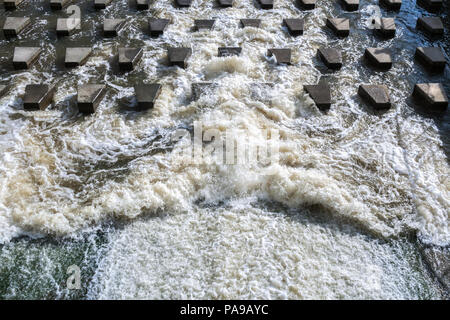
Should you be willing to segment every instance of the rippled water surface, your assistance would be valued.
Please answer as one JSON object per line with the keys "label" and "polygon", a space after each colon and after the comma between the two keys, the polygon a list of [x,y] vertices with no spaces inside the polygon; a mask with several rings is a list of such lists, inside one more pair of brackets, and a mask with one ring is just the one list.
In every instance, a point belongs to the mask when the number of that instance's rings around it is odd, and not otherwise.
{"label": "rippled water surface", "polygon": [[[378,37],[366,26],[378,1],[361,0],[359,12],[347,13],[334,1],[319,0],[315,11],[300,11],[291,0],[275,0],[274,10],[262,10],[250,0],[235,0],[233,8],[221,9],[211,0],[194,0],[190,8],[178,9],[169,1],[153,0],[148,11],[136,11],[134,2],[114,0],[105,10],[94,11],[93,1],[77,1],[82,13],[82,31],[70,37],[56,38],[56,17],[66,17],[65,11],[52,12],[47,1],[30,0],[15,11],[0,10],[0,24],[5,16],[30,16],[34,27],[10,42],[0,36],[0,84],[9,84],[11,89],[0,101],[0,294],[2,298],[274,298],[281,299],[406,298],[441,299],[446,291],[431,275],[417,249],[417,240],[446,248],[450,244],[449,113],[428,115],[409,98],[415,83],[441,82],[450,93],[450,67],[440,74],[430,74],[413,59],[416,46],[441,46],[448,61],[450,20],[448,2],[438,14],[443,19],[447,35],[433,40],[415,29],[417,17],[429,14],[412,1],[404,1],[400,12],[380,11],[384,17],[396,17],[397,37],[387,40]],[[178,152],[186,141],[171,141],[172,132],[180,128],[191,128],[196,120],[206,129],[241,129],[250,145],[264,143],[267,128],[280,131],[280,161],[269,169],[253,164],[225,164],[215,161],[191,162]],[[96,82],[108,85],[107,94],[94,115],[79,115],[75,102],[77,85]],[[23,111],[22,98],[27,83],[57,84],[54,104],[42,111]],[[363,104],[356,94],[360,83],[387,84],[394,106],[381,114]],[[158,82],[164,86],[153,110],[136,112],[133,84]],[[386,72],[373,71],[361,60],[366,47],[390,47],[393,53],[394,67]],[[37,64],[27,71],[13,71],[11,60],[14,46],[41,46],[44,51]],[[303,89],[304,84],[316,84],[320,79],[331,84],[333,104],[328,112],[319,111]],[[118,47],[144,47],[143,60],[134,72],[120,73],[117,64]],[[62,66],[66,46],[93,46],[94,52],[85,65],[68,71]],[[316,57],[317,48],[325,45],[343,49],[344,67],[336,72],[329,72]],[[193,50],[187,69],[167,66],[167,47],[188,46]],[[326,17],[350,17],[351,31],[349,38],[337,38],[324,27]],[[126,25],[117,38],[104,38],[100,29],[105,18],[126,18]],[[275,65],[266,54],[268,48],[292,48],[292,66]],[[168,18],[172,21],[162,37],[152,38],[147,35],[148,17]],[[305,17],[304,35],[292,38],[280,24],[284,18]],[[74,264],[82,269],[82,290],[66,289],[67,267]],[[219,85],[195,101],[191,96],[191,84],[199,82],[213,82]],[[215,30],[192,32],[193,19],[216,18]],[[217,58],[218,46],[242,46],[241,56]],[[240,18],[262,18],[261,28],[238,28]],[[254,83],[273,83],[257,90]]]}

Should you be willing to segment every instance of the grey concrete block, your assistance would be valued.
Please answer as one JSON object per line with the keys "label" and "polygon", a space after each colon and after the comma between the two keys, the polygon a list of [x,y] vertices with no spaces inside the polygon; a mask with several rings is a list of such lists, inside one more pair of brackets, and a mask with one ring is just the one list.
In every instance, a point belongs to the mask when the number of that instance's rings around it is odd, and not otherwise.
{"label": "grey concrete block", "polygon": [[125,26],[126,20],[124,19],[105,19],[103,25],[103,33],[105,37],[113,37],[117,36],[119,31]]}
{"label": "grey concrete block", "polygon": [[306,10],[311,10],[315,9],[315,7],[317,0],[297,0],[297,3],[298,7],[299,7]]}
{"label": "grey concrete block", "polygon": [[133,70],[136,65],[138,64],[141,59],[143,55],[143,49],[141,48],[119,48],[119,68],[123,71],[129,71]]}
{"label": "grey concrete block", "polygon": [[151,84],[145,84],[135,85],[134,88],[138,109],[143,110],[153,108],[154,104],[156,100],[160,94],[162,88],[161,84],[153,83]]}
{"label": "grey concrete block", "polygon": [[315,103],[318,108],[322,110],[326,110],[330,108],[331,106],[331,91],[329,85],[326,83],[320,83],[316,85],[304,85],[305,90],[310,96]]}
{"label": "grey concrete block", "polygon": [[275,56],[277,65],[278,64],[290,64],[291,62],[291,49],[269,49],[268,52],[268,56]]}
{"label": "grey concrete block", "polygon": [[31,19],[27,17],[7,17],[5,20],[3,27],[3,31],[5,38],[9,39],[15,37],[16,37],[28,27],[31,23]]}
{"label": "grey concrete block", "polygon": [[430,108],[430,111],[440,111],[447,108],[448,104],[448,98],[445,92],[445,89],[441,83],[424,83],[420,84],[416,84],[413,93],[413,97],[420,100],[425,103],[426,107]]}
{"label": "grey concrete block", "polygon": [[436,36],[440,36],[444,34],[444,26],[440,17],[419,17],[417,21],[416,28],[424,31],[429,34],[433,36],[438,35]]}
{"label": "grey concrete block", "polygon": [[198,20],[194,20],[194,26],[195,30],[199,31],[202,30],[212,30],[214,26],[215,22],[215,20],[211,19],[200,19]]}
{"label": "grey concrete block", "polygon": [[17,8],[17,7],[23,3],[24,3],[24,0],[4,0],[4,6],[6,10],[13,10]]}
{"label": "grey concrete block", "polygon": [[288,31],[291,36],[298,36],[303,34],[304,28],[304,20],[302,19],[284,19],[283,22],[283,24],[287,27]]}
{"label": "grey concrete block", "polygon": [[170,21],[169,19],[155,19],[153,18],[149,20],[149,31],[151,36],[153,37],[157,37],[163,33]]}
{"label": "grey concrete block", "polygon": [[370,64],[377,68],[386,70],[391,68],[392,66],[392,58],[390,49],[384,48],[367,48],[365,51],[364,56]]}
{"label": "grey concrete block", "polygon": [[259,19],[240,19],[240,24],[242,28],[248,27],[252,27],[257,28],[260,26],[261,20]]}
{"label": "grey concrete block", "polygon": [[326,22],[326,25],[338,36],[342,37],[346,37],[349,35],[350,31],[350,24],[349,19],[345,18],[328,18]]}
{"label": "grey concrete block", "polygon": [[23,103],[24,109],[29,110],[39,109],[42,110],[44,109],[52,102],[55,90],[56,87],[51,85],[44,85],[35,84],[31,85],[27,85],[25,89],[25,94],[23,99]]}
{"label": "grey concrete block", "polygon": [[362,98],[374,108],[377,109],[387,109],[391,107],[391,102],[389,94],[387,87],[383,85],[360,85],[358,91],[358,95]]}
{"label": "grey concrete block", "polygon": [[219,6],[225,8],[234,6],[233,5],[233,0],[218,0]]}
{"label": "grey concrete block", "polygon": [[415,54],[415,58],[425,66],[428,70],[432,72],[437,71],[444,71],[446,64],[446,60],[444,55],[442,51],[439,47],[417,47]]}
{"label": "grey concrete block", "polygon": [[273,9],[273,0],[257,0],[259,4],[262,9]]}
{"label": "grey concrete block", "polygon": [[242,48],[240,47],[219,47],[218,50],[218,56],[221,57],[227,57],[229,56],[240,55]]}
{"label": "grey concrete block", "polygon": [[38,47],[14,47],[13,65],[16,70],[21,69],[28,69],[38,58],[42,51],[42,49]]}
{"label": "grey concrete block", "polygon": [[61,10],[71,2],[71,0],[50,0],[50,8],[53,10]]}
{"label": "grey concrete block", "polygon": [[169,64],[172,66],[176,65],[180,67],[181,68],[186,68],[187,66],[187,60],[190,56],[192,53],[192,49],[190,48],[180,47],[182,48],[169,48],[168,51]]}
{"label": "grey concrete block", "polygon": [[79,112],[84,113],[94,113],[104,96],[106,92],[106,88],[104,85],[96,84],[89,84],[83,85],[78,87],[77,104]]}
{"label": "grey concrete block", "polygon": [[391,10],[400,10],[402,4],[402,0],[380,0],[380,5],[381,5]]}
{"label": "grey concrete block", "polygon": [[192,0],[175,0],[176,5],[179,7],[190,7],[190,6],[192,2]]}
{"label": "grey concrete block", "polygon": [[340,50],[333,48],[328,48],[322,47],[318,49],[318,52],[319,56],[325,65],[330,69],[340,69],[342,66],[342,55]]}
{"label": "grey concrete block", "polygon": [[109,5],[110,4],[112,0],[94,0],[94,8],[99,10],[100,9],[105,9],[107,5]]}
{"label": "grey concrete block", "polygon": [[359,8],[359,0],[340,0],[342,7],[343,5],[344,10],[349,11],[357,11]]}
{"label": "grey concrete block", "polygon": [[56,30],[57,36],[68,36],[72,35],[81,30],[81,19],[77,18],[58,18],[57,21],[57,26]]}
{"label": "grey concrete block", "polygon": [[74,47],[70,48],[66,48],[65,61],[65,67],[67,68],[71,68],[79,66],[84,64],[92,53],[92,49],[91,48],[83,47]]}
{"label": "grey concrete block", "polygon": [[145,10],[149,9],[149,0],[136,0],[136,4],[137,10]]}
{"label": "grey concrete block", "polygon": [[396,28],[395,19],[393,18],[381,18],[380,20],[380,24],[375,30],[382,36],[387,38],[391,38],[395,36],[396,32]]}

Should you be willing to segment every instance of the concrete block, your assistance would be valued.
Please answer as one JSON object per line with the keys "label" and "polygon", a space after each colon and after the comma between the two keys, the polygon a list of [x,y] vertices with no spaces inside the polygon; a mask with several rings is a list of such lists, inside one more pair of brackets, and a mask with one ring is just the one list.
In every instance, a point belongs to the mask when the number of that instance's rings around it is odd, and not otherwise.
{"label": "concrete block", "polygon": [[124,19],[105,19],[103,25],[103,33],[105,37],[113,37],[117,36],[119,31],[125,26],[126,20]]}
{"label": "concrete block", "polygon": [[424,83],[420,84],[416,84],[413,91],[413,97],[419,100],[424,103],[426,107],[430,109],[430,111],[442,111],[446,109],[448,105],[448,98],[445,92],[445,89],[441,83]]}
{"label": "concrete block", "polygon": [[197,20],[194,20],[194,26],[195,30],[199,31],[202,30],[212,30],[214,26],[215,20],[209,19],[201,19]]}
{"label": "concrete block", "polygon": [[29,27],[31,23],[31,19],[27,17],[7,17],[5,20],[3,27],[3,32],[6,39],[10,39],[16,37],[28,27]]}
{"label": "concrete block", "polygon": [[366,48],[364,56],[370,64],[379,69],[384,69],[386,70],[391,68],[392,66],[392,58],[390,49],[384,48]]}
{"label": "concrete block", "polygon": [[444,27],[441,18],[437,17],[419,17],[417,21],[416,28],[424,31],[430,35],[435,36],[442,36],[444,33]]}
{"label": "concrete block", "polygon": [[38,109],[43,110],[52,102],[55,90],[56,87],[51,85],[44,85],[34,84],[32,85],[27,85],[25,89],[25,94],[23,99],[23,103],[24,109],[29,110]]}
{"label": "concrete block", "polygon": [[257,0],[259,4],[262,9],[273,9],[273,0]]}
{"label": "concrete block", "polygon": [[305,90],[310,96],[320,110],[326,110],[330,108],[331,106],[331,91],[329,85],[326,83],[320,83],[316,85],[304,85]]}
{"label": "concrete block", "polygon": [[342,37],[346,37],[349,35],[350,31],[350,26],[349,19],[345,18],[328,18],[326,22],[326,24],[337,36]]}
{"label": "concrete block", "polygon": [[92,48],[82,47],[74,47],[70,48],[66,48],[65,61],[65,66],[66,68],[70,68],[77,67],[84,64],[85,63],[92,52]]}
{"label": "concrete block", "polygon": [[42,49],[38,47],[15,47],[14,52],[13,61],[13,65],[16,70],[23,69],[28,69],[38,58],[42,51]]}
{"label": "concrete block", "polygon": [[380,5],[381,5],[391,10],[400,10],[402,4],[402,0],[380,0]]}
{"label": "concrete block", "polygon": [[439,71],[444,71],[446,64],[446,60],[444,55],[442,51],[439,47],[417,47],[415,54],[415,58],[425,66],[428,70],[432,72]]}
{"label": "concrete block", "polygon": [[360,85],[358,91],[358,95],[370,105],[374,108],[378,110],[391,108],[391,103],[390,99],[389,92],[386,86],[382,85]]}
{"label": "concrete block", "polygon": [[145,10],[149,9],[149,0],[136,0],[136,4],[137,10]]}
{"label": "concrete block", "polygon": [[83,85],[78,87],[77,104],[79,112],[84,113],[94,113],[104,96],[106,92],[106,88],[104,85],[96,84],[89,84]]}
{"label": "concrete block", "polygon": [[153,37],[157,37],[163,33],[170,21],[169,19],[155,19],[153,18],[149,20],[149,31],[151,36]]}
{"label": "concrete block", "polygon": [[243,49],[240,47],[219,47],[218,50],[218,56],[221,57],[225,57],[237,55],[238,57]]}
{"label": "concrete block", "polygon": [[192,2],[192,0],[175,0],[177,6],[180,7],[190,7],[190,6]]}
{"label": "concrete block", "polygon": [[303,34],[304,26],[304,20],[302,19],[284,19],[283,22],[283,24],[287,27],[288,31],[291,36],[298,36]]}
{"label": "concrete block", "polygon": [[94,0],[94,8],[98,10],[103,9],[105,9],[107,5],[109,5],[110,4],[112,0]]}
{"label": "concrete block", "polygon": [[290,64],[291,62],[291,49],[269,49],[268,52],[268,56],[275,56],[277,65],[278,64]]}
{"label": "concrete block", "polygon": [[125,71],[129,71],[133,70],[136,65],[138,64],[141,59],[143,55],[143,49],[141,48],[119,48],[119,66],[120,70]]}
{"label": "concrete block", "polygon": [[192,49],[190,48],[181,47],[179,48],[169,48],[168,51],[169,64],[172,66],[176,65],[180,67],[181,68],[186,68],[187,66],[187,60],[190,56],[192,53]]}
{"label": "concrete block", "polygon": [[342,66],[342,55],[340,50],[332,48],[330,48],[321,47],[318,51],[319,56],[325,65],[330,69],[340,69]]}
{"label": "concrete block", "polygon": [[61,10],[71,2],[71,0],[50,0],[50,8],[53,10]]}
{"label": "concrete block", "polygon": [[342,7],[343,5],[344,10],[349,11],[357,11],[359,8],[359,0],[340,0]]}
{"label": "concrete block", "polygon": [[241,27],[243,28],[247,27],[251,27],[258,28],[260,26],[261,20],[259,19],[241,19],[240,22]]}
{"label": "concrete block", "polygon": [[13,10],[15,9],[25,1],[23,0],[4,0],[4,6],[6,10]]}
{"label": "concrete block", "polygon": [[143,110],[153,108],[154,104],[156,100],[160,94],[162,86],[156,83],[150,84],[143,84],[135,85],[134,87],[137,104],[139,110]]}
{"label": "concrete block", "polygon": [[381,18],[380,21],[380,26],[375,29],[380,35],[387,38],[391,38],[395,36],[396,32],[396,28],[395,19],[393,18]]}
{"label": "concrete block", "polygon": [[311,10],[315,9],[315,7],[317,0],[297,0],[297,6],[303,9],[307,10]]}
{"label": "concrete block", "polygon": [[233,5],[233,0],[218,0],[219,6],[225,8],[234,6]]}
{"label": "concrete block", "polygon": [[57,25],[56,32],[57,36],[69,36],[81,30],[81,19],[77,18],[58,18],[57,21]]}
{"label": "concrete block", "polygon": [[443,0],[417,0],[417,4],[425,9],[430,12],[436,12],[440,10],[443,6]]}

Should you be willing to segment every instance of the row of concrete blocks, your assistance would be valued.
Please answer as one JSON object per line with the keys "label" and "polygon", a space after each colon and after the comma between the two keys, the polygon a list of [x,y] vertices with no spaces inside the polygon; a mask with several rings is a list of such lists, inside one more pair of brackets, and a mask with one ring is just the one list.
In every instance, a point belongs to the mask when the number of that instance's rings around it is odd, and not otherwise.
{"label": "row of concrete blocks", "polygon": [[[31,26],[31,19],[27,17],[6,17],[3,27],[3,31],[5,38],[10,39],[16,37],[21,33]],[[444,27],[440,17],[420,17],[417,21],[416,27],[433,36],[442,36],[444,33]],[[81,30],[81,19],[57,18],[56,34],[59,36],[69,36]],[[338,36],[347,37],[350,32],[350,23],[348,18],[327,18],[326,25]],[[385,37],[390,38],[395,36],[396,32],[395,18],[380,18],[379,24],[376,24],[374,31]],[[115,37],[126,24],[126,19],[105,19],[103,25],[103,33],[105,37]],[[291,36],[299,36],[303,34],[304,28],[304,19],[301,18],[283,19],[282,25],[286,27]],[[157,37],[162,34],[170,23],[170,19],[163,19],[151,18],[148,23],[149,29],[149,34],[153,37]],[[213,29],[215,23],[215,19],[199,19],[194,21],[194,29],[198,31],[201,30],[209,30]],[[260,19],[240,19],[240,26],[244,28],[247,27],[252,27],[259,28],[261,21]]]}
{"label": "row of concrete blocks", "polygon": [[[441,9],[443,4],[443,0],[418,0],[417,3],[426,9],[431,12],[435,12]],[[393,10],[399,10],[402,4],[402,0],[379,0],[379,4]],[[339,0],[345,10],[350,11],[355,11],[359,9],[359,0]],[[60,10],[65,6],[71,3],[73,0],[50,0],[50,7],[55,10]],[[308,10],[313,10],[316,6],[316,0],[297,0],[298,7]],[[9,10],[17,8],[20,4],[26,2],[25,0],[4,0],[5,9]],[[97,9],[105,9],[108,4],[110,4],[113,0],[94,0],[94,7]],[[262,9],[272,9],[274,4],[274,0],[258,0],[259,4]],[[138,10],[145,10],[149,8],[149,0],[136,0],[136,6]],[[179,7],[188,7],[192,4],[192,0],[175,0],[175,4]],[[233,0],[218,0],[220,7],[233,7]]]}
{"label": "row of concrete blocks", "polygon": [[[429,112],[438,113],[445,111],[448,105],[448,99],[442,84],[438,83],[424,83],[420,84],[416,84],[413,91],[413,97],[419,100],[421,104],[425,106]],[[26,86],[23,98],[23,103],[24,109],[28,110],[45,109],[48,105],[52,103],[54,94],[56,87],[51,85],[32,84]],[[79,112],[84,113],[94,113],[102,100],[106,92],[106,86],[101,84],[88,84],[77,87],[77,104]],[[367,103],[376,110],[385,110],[391,108],[391,100],[388,89],[385,85],[364,84],[359,86],[358,95]],[[161,91],[161,85],[156,83],[135,85],[134,88],[138,111],[152,108]],[[305,85],[304,88],[316,105],[321,110],[328,110],[331,106],[332,102],[330,86],[323,82],[316,85]],[[198,83],[193,85],[193,95],[196,100],[200,96],[199,91],[204,87],[216,86],[212,83]],[[0,84],[0,97],[5,94],[8,88]]]}
{"label": "row of concrete blocks", "polygon": [[[445,69],[447,62],[443,53],[439,47],[417,47],[414,57],[430,72],[441,72]],[[374,68],[380,70],[388,70],[393,66],[391,50],[387,48],[366,48],[363,58]],[[15,47],[13,57],[13,65],[16,70],[27,69],[37,60],[42,51],[39,47]],[[118,58],[119,68],[124,71],[131,71],[137,66],[143,56],[144,50],[141,48],[118,48]],[[65,49],[65,67],[70,68],[77,67],[84,64],[92,53],[92,48],[86,47],[74,47]],[[340,69],[343,64],[342,52],[336,48],[322,47],[318,51],[318,55],[325,65],[330,69]],[[188,59],[192,53],[192,49],[185,47],[168,49],[168,57],[169,65],[186,68]],[[291,64],[291,60],[292,50],[285,48],[270,48],[266,54],[270,57],[274,57],[277,64]],[[218,57],[237,56],[241,54],[242,47],[218,47]]]}

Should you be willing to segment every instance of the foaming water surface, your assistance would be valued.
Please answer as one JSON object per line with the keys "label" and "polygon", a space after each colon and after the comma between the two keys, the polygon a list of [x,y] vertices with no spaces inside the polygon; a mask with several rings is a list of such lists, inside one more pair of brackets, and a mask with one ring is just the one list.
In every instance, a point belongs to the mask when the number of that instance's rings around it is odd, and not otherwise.
{"label": "foaming water surface", "polygon": [[[177,9],[168,1],[155,0],[148,11],[135,11],[134,2],[114,1],[105,10],[95,11],[91,1],[78,1],[82,15],[82,33],[59,39],[55,38],[56,16],[65,17],[64,12],[51,12],[46,1],[32,1],[13,12],[0,11],[2,16],[31,16],[34,27],[13,41],[0,38],[0,84],[9,83],[12,89],[0,101],[0,205],[1,275],[0,287],[1,297],[77,298],[442,298],[442,288],[429,273],[417,250],[415,236],[428,243],[448,248],[450,195],[449,164],[449,113],[433,117],[423,113],[408,99],[416,82],[442,82],[449,93],[449,67],[441,75],[429,74],[412,59],[417,46],[440,46],[449,54],[449,36],[436,40],[415,31],[415,21],[426,12],[407,0],[398,13],[382,11],[383,16],[396,16],[397,37],[386,41],[372,34],[366,24],[377,1],[361,1],[359,13],[346,13],[333,1],[319,1],[314,11],[299,11],[292,1],[276,1],[274,10],[260,10],[252,1],[234,0],[234,8],[218,9],[213,1],[194,0],[190,8]],[[280,131],[280,159],[269,172],[256,164],[223,164],[219,162],[191,162],[180,151],[185,141],[173,142],[170,135],[179,128],[192,128],[194,120],[223,132],[236,127],[244,131],[250,144],[264,143],[266,128]],[[20,98],[26,85],[32,83],[57,83],[54,105],[43,111],[24,112]],[[108,93],[95,114],[87,116],[76,113],[76,85],[95,82],[108,84]],[[360,83],[379,83],[388,85],[394,107],[380,114],[365,106],[355,94]],[[164,86],[153,110],[134,112],[133,84],[158,82]],[[386,73],[370,70],[361,59],[366,47],[389,47],[393,50],[394,67]],[[14,46],[40,46],[45,50],[36,66],[26,71],[14,71],[10,62]],[[315,84],[322,79],[331,83],[333,105],[327,113],[320,112],[302,88],[304,84]],[[143,61],[134,72],[122,73],[117,68],[117,48],[127,46],[144,47]],[[85,65],[69,71],[63,68],[62,58],[65,46],[93,46],[94,52]],[[322,44],[343,49],[344,65],[341,71],[330,73],[317,60],[316,51]],[[186,70],[167,66],[166,49],[172,46],[186,46],[194,49]],[[325,18],[343,16],[351,19],[350,37],[338,40],[325,27]],[[67,265],[83,265],[83,290],[76,293],[64,289]],[[100,28],[105,18],[126,18],[127,24],[117,38],[103,39]],[[170,18],[172,22],[160,38],[149,38],[146,27],[148,17]],[[276,66],[266,54],[267,48],[293,48],[291,66]],[[292,39],[281,26],[282,18],[305,17],[305,33]],[[191,84],[198,82],[215,82],[217,87],[194,101],[191,97]],[[215,30],[192,32],[193,20],[204,18],[216,18]],[[217,58],[218,46],[242,46],[240,57]],[[261,18],[261,28],[238,28],[239,18]],[[449,31],[448,3],[439,14]],[[254,83],[274,83],[255,91]],[[31,285],[29,277],[40,274]]]}

